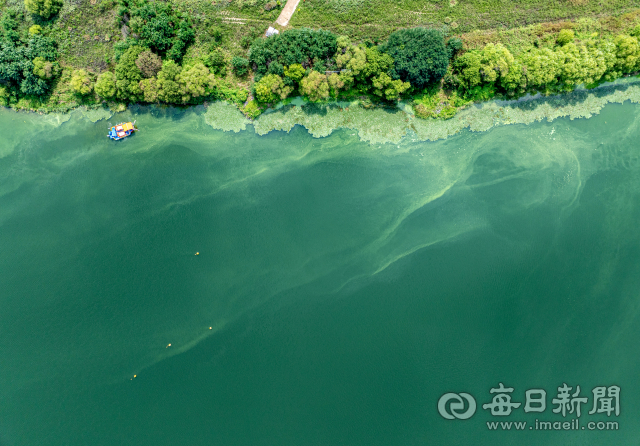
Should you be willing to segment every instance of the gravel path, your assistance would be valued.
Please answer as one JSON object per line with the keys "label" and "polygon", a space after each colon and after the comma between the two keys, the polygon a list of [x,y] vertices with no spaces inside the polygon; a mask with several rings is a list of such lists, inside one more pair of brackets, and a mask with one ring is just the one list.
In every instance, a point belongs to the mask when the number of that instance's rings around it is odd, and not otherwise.
{"label": "gravel path", "polygon": [[286,4],[281,13],[276,21],[277,24],[281,26],[288,26],[289,21],[296,9],[298,5],[300,0],[288,0]]}

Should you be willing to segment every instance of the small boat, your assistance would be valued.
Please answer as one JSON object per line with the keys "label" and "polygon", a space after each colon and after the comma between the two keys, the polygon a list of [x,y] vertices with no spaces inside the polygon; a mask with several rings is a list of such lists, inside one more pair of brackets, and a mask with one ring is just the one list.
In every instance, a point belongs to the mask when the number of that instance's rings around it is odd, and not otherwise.
{"label": "small boat", "polygon": [[126,122],[118,124],[110,128],[109,132],[108,137],[114,140],[119,140],[123,139],[128,136],[130,136],[134,132],[139,130],[135,126],[135,121],[133,122]]}

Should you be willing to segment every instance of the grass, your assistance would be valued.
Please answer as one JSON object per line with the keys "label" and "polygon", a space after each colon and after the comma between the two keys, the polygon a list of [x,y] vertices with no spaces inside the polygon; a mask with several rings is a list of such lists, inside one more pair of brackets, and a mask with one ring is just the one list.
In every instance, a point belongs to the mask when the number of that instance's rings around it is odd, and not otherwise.
{"label": "grass", "polygon": [[304,26],[325,28],[340,34],[346,34],[357,40],[383,40],[396,29],[416,26],[447,27],[451,33],[462,34],[480,30],[503,30],[531,25],[536,23],[575,20],[581,17],[596,18],[606,16],[618,16],[640,8],[640,0],[560,0],[554,1],[542,0],[354,0],[302,0],[290,23],[294,27]]}

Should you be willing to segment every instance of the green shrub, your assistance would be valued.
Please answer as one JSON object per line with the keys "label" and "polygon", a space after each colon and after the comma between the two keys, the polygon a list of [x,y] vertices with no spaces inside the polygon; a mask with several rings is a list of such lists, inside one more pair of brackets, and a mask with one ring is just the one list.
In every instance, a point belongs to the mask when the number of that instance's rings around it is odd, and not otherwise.
{"label": "green shrub", "polygon": [[0,106],[4,106],[5,107],[9,105],[10,95],[10,94],[6,87],[0,87]]}
{"label": "green shrub", "polygon": [[32,61],[34,66],[33,73],[42,79],[48,80],[58,76],[61,70],[58,62],[52,62],[48,61],[41,57],[37,57]]}
{"label": "green shrub", "polygon": [[447,47],[449,51],[449,57],[451,58],[459,51],[463,48],[463,40],[458,37],[451,37],[447,42]]}
{"label": "green shrub", "polygon": [[41,26],[36,24],[31,26],[28,31],[30,35],[42,34],[42,28]]}
{"label": "green shrub", "polygon": [[163,101],[169,103],[181,103],[185,92],[181,87],[178,77],[182,70],[183,69],[172,60],[165,60],[163,63],[162,69],[158,74],[157,80],[159,89],[158,94],[158,98]]}
{"label": "green shrub", "polygon": [[268,74],[263,77],[255,85],[255,96],[258,101],[264,103],[272,103],[280,100],[284,100],[293,90],[293,88],[285,85],[282,78],[275,74]]}
{"label": "green shrub", "polygon": [[41,97],[45,95],[49,92],[51,86],[49,81],[53,76],[47,79],[39,76],[34,73],[35,67],[33,61],[39,57],[45,62],[54,62],[57,58],[58,54],[53,40],[49,38],[38,35],[34,35],[27,43],[17,42],[7,40],[0,45],[0,81],[7,86],[14,90],[18,90],[24,95]]}
{"label": "green shrub", "polygon": [[114,98],[116,94],[116,77],[113,72],[108,71],[99,75],[94,88],[96,93],[101,97],[108,100]]}
{"label": "green shrub", "polygon": [[132,31],[138,35],[141,43],[156,53],[177,61],[181,60],[188,46],[193,42],[195,35],[190,20],[175,11],[171,3],[155,2],[151,3],[144,3],[140,6],[130,10],[131,19],[129,25]]}
{"label": "green shrub", "polygon": [[99,5],[99,7],[100,11],[104,13],[105,12],[113,8],[114,4],[113,0],[102,0]]}
{"label": "green shrub", "polygon": [[85,70],[81,69],[79,70],[74,70],[71,79],[70,84],[72,89],[76,94],[84,96],[89,94],[93,90],[93,86],[90,78],[88,74]]}
{"label": "green shrub", "polygon": [[301,64],[292,64],[291,66],[285,67],[283,71],[285,76],[290,79],[297,83],[305,76],[306,71]]}
{"label": "green shrub", "polygon": [[393,58],[388,54],[380,52],[377,47],[371,47],[366,49],[366,63],[363,69],[360,77],[366,79],[378,76],[382,73],[387,73],[393,65]]}
{"label": "green shrub", "polygon": [[313,30],[306,28],[283,31],[285,32],[263,39],[256,39],[251,46],[249,53],[249,59],[257,74],[266,74],[271,63],[275,61],[284,66],[289,66],[295,64],[306,64],[311,62],[315,68],[317,64],[325,63],[333,57],[337,49],[336,35],[328,31],[320,30]]}
{"label": "green shrub", "polygon": [[245,48],[249,48],[251,45],[254,39],[249,35],[245,35],[241,38],[240,43],[241,47]]}
{"label": "green shrub", "polygon": [[403,82],[400,80],[393,80],[390,76],[385,73],[381,73],[378,77],[373,79],[374,94],[382,97],[389,101],[398,100],[401,94],[411,87],[410,82]]}
{"label": "green shrub", "polygon": [[140,99],[142,95],[142,91],[139,86],[139,83],[142,79],[142,73],[135,63],[138,57],[145,49],[140,46],[132,46],[121,56],[115,69],[116,78],[117,98],[126,101],[135,102]]}
{"label": "green shrub", "polygon": [[48,19],[52,16],[57,14],[63,5],[63,0],[24,0],[24,3],[27,10],[32,14],[38,15],[44,19]]}
{"label": "green shrub", "polygon": [[250,100],[241,110],[248,118],[253,119],[257,118],[262,112],[263,111],[262,109],[256,100]]}
{"label": "green shrub", "polygon": [[224,55],[221,50],[214,50],[205,57],[204,62],[207,67],[214,73],[219,75],[223,77],[226,76],[226,65]]}
{"label": "green shrub", "polygon": [[20,40],[20,35],[18,31],[19,25],[19,21],[23,19],[23,15],[21,11],[14,7],[10,7],[5,10],[0,19],[0,28],[2,29],[5,39],[10,42],[18,44]]}
{"label": "green shrub", "polygon": [[183,92],[182,102],[184,103],[198,101],[211,94],[216,84],[214,77],[203,63],[199,62],[187,68],[183,68],[179,75],[176,78],[180,85]]}
{"label": "green shrub", "polygon": [[558,45],[563,46],[573,41],[575,37],[574,31],[570,29],[561,29],[556,40]]}
{"label": "green shrub", "polygon": [[141,90],[142,90],[143,94],[144,101],[150,103],[154,103],[158,101],[158,95],[159,89],[158,84],[156,78],[148,78],[142,80],[139,85]]}
{"label": "green shrub", "polygon": [[316,71],[312,70],[309,74],[300,81],[300,92],[304,95],[308,97],[310,101],[315,102],[325,100],[329,98],[329,86],[327,76]]}
{"label": "green shrub", "polygon": [[144,78],[149,78],[154,77],[158,73],[162,67],[162,62],[161,58],[149,50],[144,50],[146,51],[141,52],[135,62],[136,65],[140,70]]}
{"label": "green shrub", "polygon": [[445,45],[443,33],[436,30],[424,28],[414,28],[412,29],[403,29],[392,33],[384,47],[385,51],[394,59],[394,63],[391,74],[394,79],[401,79],[406,82],[410,82],[412,86],[422,89],[430,83],[439,81],[446,73],[449,62],[449,52]]}
{"label": "green shrub", "polygon": [[247,74],[249,65],[249,61],[246,59],[238,56],[234,56],[231,61],[232,66],[234,71],[236,75],[241,77]]}

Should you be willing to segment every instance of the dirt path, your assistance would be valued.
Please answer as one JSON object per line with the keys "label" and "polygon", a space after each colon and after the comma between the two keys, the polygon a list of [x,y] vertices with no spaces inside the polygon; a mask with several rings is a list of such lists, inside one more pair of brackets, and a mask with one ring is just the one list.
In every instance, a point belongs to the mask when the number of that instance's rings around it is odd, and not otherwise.
{"label": "dirt path", "polygon": [[281,26],[287,26],[290,20],[298,5],[300,0],[288,0],[286,4],[281,13],[276,21],[277,24]]}

